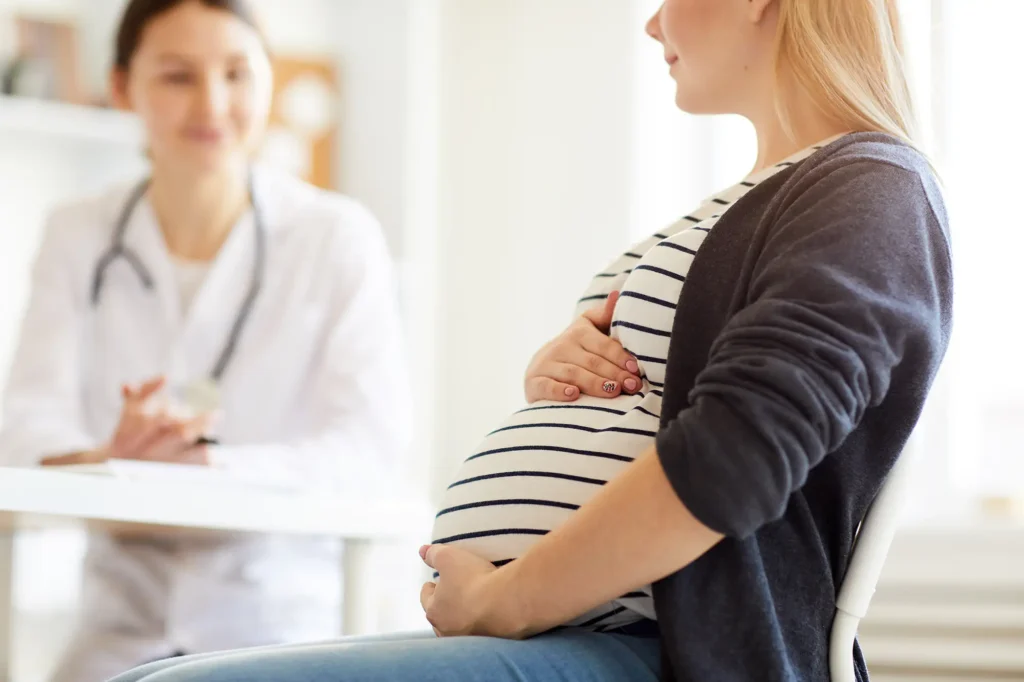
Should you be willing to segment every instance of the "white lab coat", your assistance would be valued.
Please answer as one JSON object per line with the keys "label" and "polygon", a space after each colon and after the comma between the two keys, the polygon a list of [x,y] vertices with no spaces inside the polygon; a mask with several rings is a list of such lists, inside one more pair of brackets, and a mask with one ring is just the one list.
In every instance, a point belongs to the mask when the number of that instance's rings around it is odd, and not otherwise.
{"label": "white lab coat", "polygon": [[[254,176],[254,191],[267,231],[266,268],[261,290],[221,384],[222,421],[217,433],[222,444],[211,449],[216,465],[245,474],[299,483],[335,494],[370,494],[401,474],[396,469],[410,434],[411,418],[392,264],[378,222],[356,203],[264,168]],[[50,217],[34,268],[31,295],[5,394],[0,462],[29,467],[45,455],[92,448],[111,436],[121,409],[120,386],[165,373],[172,387],[209,375],[251,282],[255,243],[251,213],[234,227],[184,316],[171,260],[147,199],[138,202],[124,237],[153,277],[155,289],[144,290],[136,272],[120,257],[108,268],[98,306],[91,306],[90,289],[96,261],[110,245],[112,230],[132,188],[127,184],[95,198],[62,207]],[[95,682],[136,664],[178,650],[194,652],[335,636],[341,619],[339,543],[321,539],[251,536],[128,538],[94,533],[90,538],[83,589],[83,623],[58,675],[62,682]]]}

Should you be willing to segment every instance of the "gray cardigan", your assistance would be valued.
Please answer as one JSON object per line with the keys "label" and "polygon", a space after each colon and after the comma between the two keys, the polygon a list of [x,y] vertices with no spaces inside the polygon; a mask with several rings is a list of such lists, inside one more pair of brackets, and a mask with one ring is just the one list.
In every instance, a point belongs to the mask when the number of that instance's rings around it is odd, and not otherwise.
{"label": "gray cardigan", "polygon": [[[752,189],[726,213],[705,240],[689,272],[674,322],[657,450],[663,467],[679,498],[702,523],[728,536],[701,559],[653,586],[667,680],[712,682],[828,681],[828,638],[835,601],[850,555],[855,529],[912,431],[947,345],[951,327],[952,281],[947,219],[938,185],[924,157],[894,138],[874,132],[843,137]],[[860,678],[867,680],[863,657],[856,652]]]}

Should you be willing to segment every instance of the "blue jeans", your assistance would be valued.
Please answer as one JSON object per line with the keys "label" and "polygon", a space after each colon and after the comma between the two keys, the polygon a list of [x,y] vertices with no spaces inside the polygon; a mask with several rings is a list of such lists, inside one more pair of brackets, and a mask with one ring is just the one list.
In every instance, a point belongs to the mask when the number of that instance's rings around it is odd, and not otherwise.
{"label": "blue jeans", "polygon": [[564,630],[522,641],[477,637],[439,639],[423,635],[350,638],[315,644],[269,647],[184,657],[152,663],[115,677],[112,682],[657,682],[660,674],[659,638],[617,634]]}

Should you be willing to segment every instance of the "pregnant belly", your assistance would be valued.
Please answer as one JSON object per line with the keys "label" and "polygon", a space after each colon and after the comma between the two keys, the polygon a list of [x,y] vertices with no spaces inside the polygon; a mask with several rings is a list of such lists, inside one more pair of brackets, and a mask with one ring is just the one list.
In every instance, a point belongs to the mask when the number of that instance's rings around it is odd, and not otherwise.
{"label": "pregnant belly", "polygon": [[[584,398],[571,406],[542,403],[513,415],[487,436],[473,454],[462,463],[445,494],[432,532],[433,543],[457,545],[500,566],[519,557],[545,534],[554,529],[654,442],[660,398],[650,394],[606,399]],[[620,626],[644,617],[654,618],[649,586],[591,611],[567,625],[604,629]]]}

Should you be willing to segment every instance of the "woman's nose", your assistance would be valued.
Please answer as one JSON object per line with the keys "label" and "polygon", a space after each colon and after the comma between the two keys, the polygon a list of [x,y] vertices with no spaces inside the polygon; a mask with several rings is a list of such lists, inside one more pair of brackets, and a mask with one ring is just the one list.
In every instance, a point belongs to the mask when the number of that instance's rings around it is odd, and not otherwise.
{"label": "woman's nose", "polygon": [[645,27],[647,35],[661,43],[662,41],[660,23],[660,15],[663,7],[660,7],[648,21]]}
{"label": "woman's nose", "polygon": [[218,117],[223,115],[227,112],[229,104],[229,87],[222,79],[214,77],[207,77],[204,82],[204,87],[201,95],[203,108],[209,114],[214,117]]}

